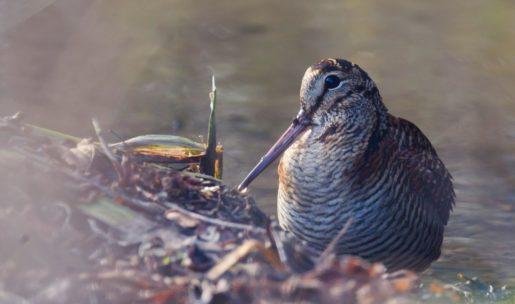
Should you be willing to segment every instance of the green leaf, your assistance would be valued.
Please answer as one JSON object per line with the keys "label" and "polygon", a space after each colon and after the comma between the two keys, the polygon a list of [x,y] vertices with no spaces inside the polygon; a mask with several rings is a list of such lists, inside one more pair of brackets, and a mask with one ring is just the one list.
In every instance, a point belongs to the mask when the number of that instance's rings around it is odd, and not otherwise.
{"label": "green leaf", "polygon": [[212,90],[209,95],[210,99],[210,105],[211,111],[209,120],[208,131],[206,154],[201,163],[201,171],[205,174],[212,176],[215,176],[217,155],[216,121],[215,117],[216,107],[216,89],[215,78],[213,74],[212,79]]}
{"label": "green leaf", "polygon": [[104,197],[100,197],[96,202],[92,203],[85,204],[81,204],[77,207],[80,209],[86,214],[101,221],[110,226],[114,227],[118,227],[124,223],[131,221],[136,217],[139,216],[136,212],[126,207],[114,203],[109,199]]}
{"label": "green leaf", "polygon": [[180,147],[188,147],[194,149],[201,150],[205,150],[205,145],[194,141],[190,139],[183,137],[171,135],[150,134],[148,135],[143,135],[132,138],[119,143],[111,144],[110,147],[124,150],[125,149],[131,149],[139,147],[147,146]]}

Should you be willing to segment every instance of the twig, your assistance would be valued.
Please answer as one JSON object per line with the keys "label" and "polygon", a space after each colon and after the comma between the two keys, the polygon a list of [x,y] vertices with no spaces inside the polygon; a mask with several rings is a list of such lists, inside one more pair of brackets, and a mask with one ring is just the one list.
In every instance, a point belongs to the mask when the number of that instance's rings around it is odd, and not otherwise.
{"label": "twig", "polygon": [[336,246],[338,242],[348,230],[348,229],[352,223],[352,218],[350,218],[338,233],[331,241],[324,251],[322,253],[317,260],[317,263],[322,261],[326,259],[333,253]]}
{"label": "twig", "polygon": [[165,202],[165,205],[169,207],[172,210],[179,212],[188,216],[195,219],[212,224],[219,226],[239,229],[256,232],[257,233],[265,233],[266,231],[264,228],[243,224],[231,222],[226,221],[214,218],[211,218],[198,213],[193,212],[179,206],[171,202]]}
{"label": "twig", "polygon": [[[197,178],[201,178],[207,180],[212,181],[219,184],[222,184],[222,180],[209,175],[204,174],[197,172],[182,171],[181,173],[183,174]],[[167,168],[163,166],[162,166],[160,167]]]}
{"label": "twig", "polygon": [[258,249],[262,246],[262,243],[254,239],[250,239],[245,241],[244,243],[226,255],[214,266],[206,273],[206,278],[213,281],[216,280],[230,269],[239,262],[239,261],[250,253]]}
{"label": "twig", "polygon": [[274,222],[271,222],[268,226],[269,237],[274,244],[277,251],[279,258],[283,265],[284,265],[290,270],[291,268],[289,264],[288,257],[285,250],[283,243],[280,237],[277,233],[275,228],[276,224],[275,220]]}
{"label": "twig", "polygon": [[96,119],[92,119],[92,123],[97,137],[98,139],[103,152],[108,158],[111,162],[114,168],[117,173],[119,180],[120,181],[124,180],[124,172],[123,168],[119,162],[118,161],[116,157],[109,148],[106,142],[102,136],[101,135],[102,131],[98,122]]}

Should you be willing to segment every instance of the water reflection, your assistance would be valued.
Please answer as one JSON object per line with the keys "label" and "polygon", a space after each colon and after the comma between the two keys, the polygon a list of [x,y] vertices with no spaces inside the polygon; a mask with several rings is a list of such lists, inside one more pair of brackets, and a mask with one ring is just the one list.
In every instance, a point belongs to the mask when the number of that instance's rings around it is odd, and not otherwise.
{"label": "water reflection", "polygon": [[[515,99],[514,84],[515,11],[511,2],[501,0],[409,2],[401,1],[328,1],[324,2],[270,1],[171,1],[155,0],[144,4],[139,1],[32,0],[18,6],[0,1],[5,17],[0,25],[0,115],[23,109],[35,123],[84,136],[91,135],[90,118],[94,115],[105,125],[125,137],[143,133],[173,132],[193,137],[205,133],[208,111],[209,76],[214,72],[217,77],[220,103],[218,117],[220,135],[225,147],[225,174],[227,183],[236,185],[290,121],[297,110],[298,89],[304,68],[322,57],[341,56],[356,62],[365,68],[379,85],[386,104],[391,112],[415,122],[431,139],[455,178],[458,202],[449,226],[443,257],[432,269],[434,276],[448,277],[460,271],[515,285],[515,240],[512,233],[515,201]],[[269,170],[253,184],[251,192],[266,210],[273,214],[275,208],[276,170]]]}

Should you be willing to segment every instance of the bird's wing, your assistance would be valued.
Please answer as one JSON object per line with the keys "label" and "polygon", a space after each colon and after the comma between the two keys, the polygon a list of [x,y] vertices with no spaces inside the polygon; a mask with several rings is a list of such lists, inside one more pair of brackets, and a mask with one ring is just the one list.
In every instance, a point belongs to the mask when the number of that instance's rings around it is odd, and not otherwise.
{"label": "bird's wing", "polygon": [[412,123],[404,119],[391,116],[390,120],[392,133],[391,137],[397,146],[398,156],[405,166],[409,175],[408,182],[412,191],[416,193],[421,193],[420,197],[425,207],[430,211],[436,212],[443,224],[447,224],[450,212],[455,202],[455,195],[451,176],[438,156],[433,146],[421,130]]}

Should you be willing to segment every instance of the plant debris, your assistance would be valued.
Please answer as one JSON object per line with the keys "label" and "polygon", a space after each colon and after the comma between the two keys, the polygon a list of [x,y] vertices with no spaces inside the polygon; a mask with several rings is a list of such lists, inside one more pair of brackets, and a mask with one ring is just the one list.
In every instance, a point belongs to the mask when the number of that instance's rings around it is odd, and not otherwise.
{"label": "plant debris", "polygon": [[[23,232],[17,241],[22,253],[4,258],[0,272],[0,302],[19,303],[278,303],[298,302],[319,303],[400,303],[418,284],[417,276],[410,272],[387,274],[381,264],[369,264],[356,257],[338,258],[329,253],[314,261],[309,249],[300,241],[281,229],[258,208],[252,198],[227,187],[220,180],[191,170],[184,170],[139,158],[128,150],[120,149],[123,144],[107,145],[97,124],[95,128],[100,144],[88,139],[74,140],[55,132],[43,132],[24,123],[19,115],[0,119],[0,139],[4,144],[0,149],[0,166],[5,174],[12,171],[9,182],[3,179],[0,189],[4,197],[1,208],[0,221]],[[12,228],[9,234],[18,235]]]}

